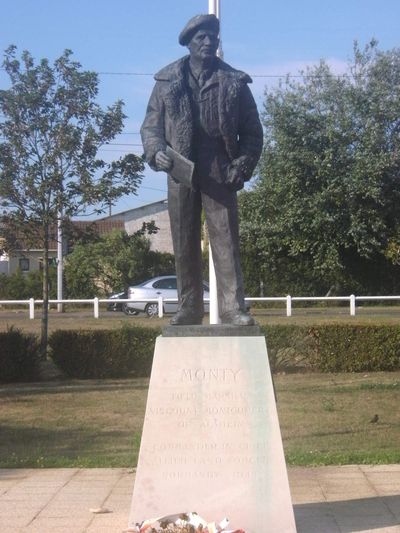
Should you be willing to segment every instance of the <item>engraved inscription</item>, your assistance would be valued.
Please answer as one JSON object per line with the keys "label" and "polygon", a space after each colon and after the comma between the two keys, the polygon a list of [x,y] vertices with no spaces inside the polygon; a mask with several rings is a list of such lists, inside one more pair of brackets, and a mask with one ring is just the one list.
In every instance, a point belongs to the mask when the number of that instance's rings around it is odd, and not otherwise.
{"label": "engraved inscription", "polygon": [[175,416],[196,415],[196,409],[188,407],[149,407],[149,413],[147,414],[154,415],[158,415],[163,416],[168,415]]}
{"label": "engraved inscription", "polygon": [[[233,406],[210,406],[200,410],[203,416],[214,416],[221,415],[225,416],[229,415],[234,417],[237,416],[245,416],[257,414],[260,415],[266,415],[267,411],[265,407]],[[199,414],[199,410],[194,407],[149,407],[147,415],[147,418],[152,415],[157,416],[170,416],[174,417],[179,416],[195,416]]]}
{"label": "engraved inscription", "polygon": [[167,442],[159,441],[144,446],[143,450],[152,454],[162,452],[174,452],[178,453],[195,452],[203,452],[208,453],[212,452],[221,453],[241,453],[245,451],[250,452],[264,452],[269,449],[269,443],[266,441],[252,442],[216,442],[212,441],[204,442]]}
{"label": "engraved inscription", "polygon": [[193,451],[205,451],[205,452],[218,450],[220,446],[219,443],[213,442],[199,442],[195,443],[183,442],[164,442],[160,442],[152,443],[150,447],[150,445],[145,446],[143,449],[149,453],[153,453],[169,451],[178,451],[182,452]]}
{"label": "engraved inscription", "polygon": [[221,382],[234,383],[238,381],[238,376],[242,369],[220,368],[212,368],[208,369],[200,368],[185,368],[181,370],[180,378],[181,382]]}
{"label": "engraved inscription", "polygon": [[[250,390],[246,385],[249,378],[247,369],[227,363],[213,367],[213,363],[201,367],[195,362],[173,369],[173,379],[158,398],[147,407],[146,418],[163,432],[163,439],[141,447],[141,461],[151,470],[160,474],[163,480],[176,483],[210,481],[214,480],[218,483],[222,478],[242,482],[246,480],[264,486],[268,467],[270,443],[263,439],[258,440],[251,438],[268,419],[268,407],[259,397],[259,388],[256,383]],[[217,434],[219,440],[214,440]]]}
{"label": "engraved inscription", "polygon": [[[212,391],[202,391],[201,398],[207,401],[223,402],[230,401],[248,401],[251,397],[251,393],[246,393],[238,391],[224,390],[216,390]],[[186,401],[195,401],[200,399],[199,393],[193,392],[172,392],[170,398],[171,400]]]}
{"label": "engraved inscription", "polygon": [[221,472],[199,471],[191,471],[193,472],[185,471],[170,471],[166,472],[162,472],[162,477],[165,479],[215,479],[221,476]]}
{"label": "engraved inscription", "polygon": [[223,456],[198,456],[188,455],[176,456],[162,455],[160,456],[148,456],[143,458],[145,463],[151,466],[176,465],[201,465],[224,464],[235,464],[239,465],[244,464],[248,465],[255,464],[265,464],[269,461],[267,455],[238,455],[221,457]]}

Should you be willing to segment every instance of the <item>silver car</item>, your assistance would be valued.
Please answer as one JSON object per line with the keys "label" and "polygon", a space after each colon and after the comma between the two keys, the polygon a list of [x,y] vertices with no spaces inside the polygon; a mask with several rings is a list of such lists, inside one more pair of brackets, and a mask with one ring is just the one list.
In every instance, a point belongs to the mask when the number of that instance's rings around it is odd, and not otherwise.
{"label": "silver car", "polygon": [[[160,295],[163,299],[175,299],[175,302],[163,301],[163,313],[175,313],[178,307],[177,298],[178,298],[177,289],[177,281],[176,276],[160,276],[144,282],[136,286],[128,287],[127,298],[133,301],[125,304],[126,310],[126,314],[134,314],[134,311],[144,312],[150,317],[158,316],[158,302],[149,302],[145,299],[157,299]],[[203,281],[204,291],[204,298],[209,300],[209,286]],[[205,301],[205,311],[209,313],[209,304]],[[135,299],[143,299],[141,302]]]}

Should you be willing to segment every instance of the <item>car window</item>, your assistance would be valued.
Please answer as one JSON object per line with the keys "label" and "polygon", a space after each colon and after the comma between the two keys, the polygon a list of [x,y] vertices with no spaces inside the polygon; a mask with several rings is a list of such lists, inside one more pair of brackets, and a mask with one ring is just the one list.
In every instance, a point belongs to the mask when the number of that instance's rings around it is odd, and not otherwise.
{"label": "car window", "polygon": [[176,279],[174,278],[167,278],[156,281],[153,285],[153,287],[159,289],[175,289],[177,288]]}

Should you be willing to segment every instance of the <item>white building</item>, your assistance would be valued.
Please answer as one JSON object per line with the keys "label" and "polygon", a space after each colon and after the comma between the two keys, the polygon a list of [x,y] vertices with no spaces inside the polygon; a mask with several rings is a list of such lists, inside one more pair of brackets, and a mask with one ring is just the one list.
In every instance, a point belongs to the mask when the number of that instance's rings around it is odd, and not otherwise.
{"label": "white building", "polygon": [[129,235],[142,228],[142,223],[154,221],[155,225],[159,228],[157,233],[145,236],[151,241],[151,248],[155,251],[173,253],[172,240],[168,210],[168,204],[167,199],[163,200],[128,210],[100,219],[100,221],[123,221],[125,230]]}

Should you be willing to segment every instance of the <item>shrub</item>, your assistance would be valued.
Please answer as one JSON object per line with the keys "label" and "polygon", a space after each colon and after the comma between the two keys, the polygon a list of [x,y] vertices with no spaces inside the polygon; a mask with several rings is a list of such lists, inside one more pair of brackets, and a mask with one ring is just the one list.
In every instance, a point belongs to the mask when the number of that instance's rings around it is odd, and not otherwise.
{"label": "shrub", "polygon": [[328,325],[310,329],[309,334],[313,340],[313,352],[310,354],[313,366],[324,372],[353,372],[376,371],[391,371],[400,369],[400,327],[394,326],[377,326]]}
{"label": "shrub", "polygon": [[276,325],[272,326],[264,326],[261,329],[267,340],[268,355],[271,369],[272,372],[287,371],[293,371],[312,367],[309,356],[311,348],[311,339],[308,333],[308,329],[302,326],[284,325]]}
{"label": "shrub", "polygon": [[116,330],[58,330],[51,334],[49,341],[52,359],[67,376],[86,379],[93,378],[130,377],[144,377],[150,375],[154,349],[155,340],[161,331],[153,328],[129,326]]}
{"label": "shrub", "polygon": [[[270,364],[272,372],[308,370],[323,372],[355,372],[400,370],[400,327],[396,326],[324,325],[312,327],[289,325],[262,326],[261,331],[266,337]],[[130,326],[118,330],[79,330],[57,331],[52,334],[49,341],[53,360],[66,375],[77,378],[136,377],[150,376],[155,340],[160,333],[160,329]]]}
{"label": "shrub", "polygon": [[400,326],[322,325],[313,327],[285,325],[283,326],[267,326],[262,329],[266,337],[271,367],[273,371],[307,368],[323,372],[354,372],[377,371],[391,371],[400,369]]}
{"label": "shrub", "polygon": [[[19,269],[11,275],[0,274],[0,299],[23,300],[31,298],[40,299],[42,298],[43,272],[38,270],[24,273]],[[57,271],[55,267],[51,266],[49,269],[49,284],[50,298],[57,299]]]}
{"label": "shrub", "polygon": [[0,382],[28,381],[38,378],[39,372],[39,365],[40,355],[38,338],[32,334],[26,334],[15,328],[10,328],[4,332],[0,332]]}

